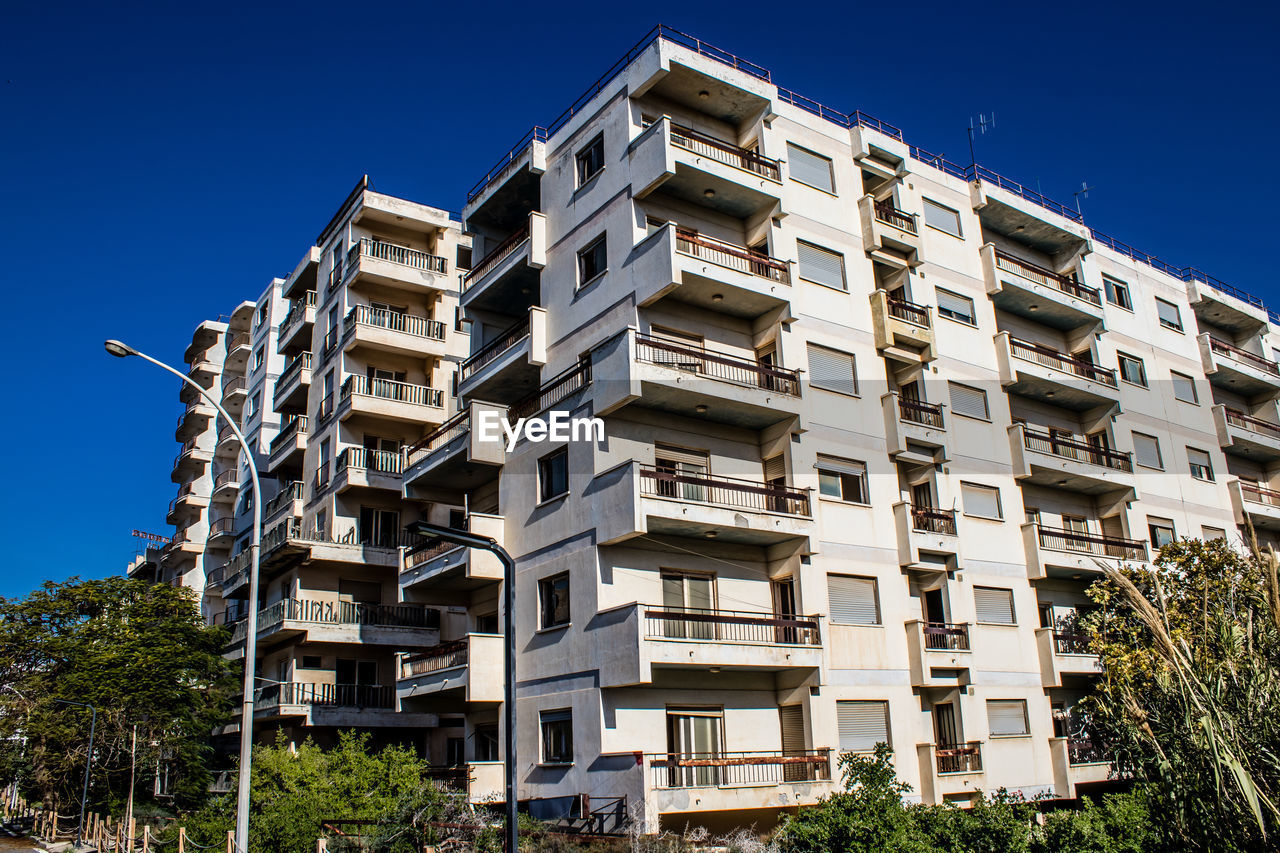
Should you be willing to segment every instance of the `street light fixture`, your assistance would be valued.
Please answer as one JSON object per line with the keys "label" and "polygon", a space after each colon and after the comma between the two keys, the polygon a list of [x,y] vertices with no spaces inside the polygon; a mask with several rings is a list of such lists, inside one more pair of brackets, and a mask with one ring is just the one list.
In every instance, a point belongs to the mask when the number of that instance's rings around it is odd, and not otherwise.
{"label": "street light fixture", "polygon": [[256,667],[256,629],[258,609],[260,545],[261,541],[261,494],[259,476],[253,452],[235,421],[207,390],[180,371],[117,340],[107,340],[104,344],[106,351],[116,357],[136,356],[173,374],[193,388],[218,411],[235,435],[247,460],[252,483],[252,501],[253,525],[250,552],[248,603],[246,618],[245,664],[241,722],[241,736],[237,794],[235,843],[236,849],[242,853],[248,850],[250,775],[252,760],[255,671]]}

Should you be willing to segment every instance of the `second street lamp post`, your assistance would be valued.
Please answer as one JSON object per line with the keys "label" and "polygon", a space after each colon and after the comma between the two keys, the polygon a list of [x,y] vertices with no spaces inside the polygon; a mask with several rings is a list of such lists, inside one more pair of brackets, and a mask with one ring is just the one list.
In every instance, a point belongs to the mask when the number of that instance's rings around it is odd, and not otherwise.
{"label": "second street lamp post", "polygon": [[491,551],[503,565],[504,646],[505,650],[504,717],[505,832],[507,853],[518,853],[518,834],[515,772],[516,738],[515,690],[516,686],[514,602],[515,563],[511,556],[492,537],[480,536],[461,530],[425,522],[416,522],[408,525],[409,532],[434,537],[468,547]]}
{"label": "second street lamp post", "polygon": [[256,628],[258,609],[260,545],[261,541],[261,497],[259,476],[253,452],[235,421],[207,390],[180,371],[117,340],[107,340],[104,345],[108,353],[121,358],[137,356],[177,376],[185,383],[193,388],[212,405],[224,419],[238,440],[247,461],[252,483],[252,502],[253,524],[250,554],[248,604],[246,620],[245,662],[241,725],[240,754],[237,795],[235,843],[238,852],[245,853],[248,849],[249,806],[254,704],[254,688],[256,681]]}

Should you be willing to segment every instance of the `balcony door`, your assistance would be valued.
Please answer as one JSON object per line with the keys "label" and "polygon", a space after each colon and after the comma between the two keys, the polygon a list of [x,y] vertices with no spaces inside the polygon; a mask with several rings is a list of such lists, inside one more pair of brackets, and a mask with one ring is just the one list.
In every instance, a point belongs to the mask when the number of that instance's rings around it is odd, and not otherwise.
{"label": "balcony door", "polygon": [[[800,756],[805,754],[806,748],[803,708],[800,704],[779,706],[782,756]],[[783,779],[789,782],[808,781],[812,765],[802,764],[784,764],[783,769]]]}
{"label": "balcony door", "polygon": [[664,632],[667,637],[685,639],[714,639],[717,635],[715,622],[711,621],[715,607],[715,574],[669,571],[663,571],[661,577],[663,596],[663,609],[669,613],[688,614],[690,619],[669,618],[665,620]]}
{"label": "balcony door", "polygon": [[[1085,536],[1089,535],[1088,520],[1083,517],[1063,514],[1063,529],[1070,533]],[[1074,550],[1087,551],[1091,550],[1091,543],[1086,539],[1080,539],[1073,536],[1067,536],[1065,543],[1067,550]]]}
{"label": "balcony door", "polygon": [[691,450],[661,444],[655,446],[655,466],[659,475],[657,487],[658,495],[690,501],[706,502],[708,498],[708,488],[699,480],[709,474],[709,458],[706,452]]}
{"label": "balcony door", "polygon": [[723,768],[715,766],[675,766],[680,762],[713,760],[721,757],[723,753],[723,709],[718,708],[667,708],[668,749],[671,759],[669,773],[670,787],[716,786],[722,783]]}
{"label": "balcony door", "polygon": [[[795,620],[797,616],[797,610],[795,586],[793,577],[771,581],[771,589],[774,618],[780,620]],[[789,644],[797,644],[800,640],[798,628],[787,626],[777,626],[775,630],[775,642]]]}
{"label": "balcony door", "polygon": [[949,702],[935,705],[933,709],[933,721],[936,746],[943,749],[953,748],[959,745],[960,741],[958,734],[954,704]]}
{"label": "balcony door", "polygon": [[372,660],[339,659],[336,660],[334,704],[342,706],[377,706],[376,697],[379,687],[377,662]]}
{"label": "balcony door", "polygon": [[[704,371],[703,360],[698,354],[705,349],[705,340],[702,336],[660,326],[650,326],[650,337],[661,343],[654,349],[653,362],[666,366],[697,373]],[[662,344],[670,345],[665,349]]]}
{"label": "balcony door", "polygon": [[388,370],[380,368],[368,367],[366,374],[369,386],[369,393],[373,396],[381,397],[387,399],[399,399],[400,395],[398,383],[404,383],[407,376],[406,372]]}
{"label": "balcony door", "polygon": [[401,446],[400,440],[392,438],[384,438],[366,434],[363,439],[363,446],[366,451],[366,462],[365,466],[368,470],[391,473],[395,473]]}
{"label": "balcony door", "polygon": [[369,324],[386,328],[395,331],[406,331],[406,307],[371,301],[369,307]]}
{"label": "balcony door", "polygon": [[399,526],[400,517],[398,511],[388,510],[369,507],[361,507],[360,528],[360,541],[361,545],[390,548],[396,547],[398,543]]}
{"label": "balcony door", "polygon": [[913,507],[921,510],[932,509],[935,503],[933,493],[932,484],[928,482],[924,482],[911,487],[911,495]]}

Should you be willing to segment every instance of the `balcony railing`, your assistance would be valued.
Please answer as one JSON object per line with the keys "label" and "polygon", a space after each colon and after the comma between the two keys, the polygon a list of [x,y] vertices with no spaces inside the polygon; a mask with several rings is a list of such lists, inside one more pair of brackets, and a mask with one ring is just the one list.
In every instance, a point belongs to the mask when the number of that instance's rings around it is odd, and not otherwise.
{"label": "balcony railing", "polygon": [[1054,369],[1072,374],[1113,387],[1118,387],[1114,371],[1062,353],[1048,346],[1010,337],[1009,342],[1012,355],[1020,359],[1037,363]]}
{"label": "balcony railing", "polygon": [[281,373],[276,384],[277,388],[283,387],[291,383],[300,376],[302,370],[312,370],[312,352],[301,352],[292,359]]}
{"label": "balcony railing", "polygon": [[260,708],[288,705],[301,705],[381,709],[394,709],[396,701],[394,686],[367,684],[340,684],[297,682],[286,682],[264,686],[255,691],[255,705]]}
{"label": "balcony railing", "polygon": [[1055,653],[1061,655],[1087,655],[1092,654],[1090,646],[1092,638],[1087,634],[1067,632],[1053,630],[1053,636]]}
{"label": "balcony railing", "polygon": [[344,383],[341,390],[341,396],[344,403],[353,395],[370,396],[393,401],[439,408],[443,406],[443,391],[431,387],[378,378],[370,379],[360,375],[351,375]]}
{"label": "balcony railing", "polygon": [[427,455],[446,445],[458,437],[468,432],[470,428],[470,409],[466,408],[450,417],[446,422],[414,444],[406,448],[405,453],[408,465],[412,465]]}
{"label": "balcony railing", "polygon": [[301,321],[305,315],[305,309],[315,307],[317,298],[316,290],[308,290],[302,297],[291,300],[290,308],[285,317],[278,327],[279,334],[283,336],[295,323]]}
{"label": "balcony railing", "polygon": [[674,145],[733,167],[754,173],[774,181],[781,182],[779,161],[762,156],[756,151],[743,148],[728,142],[683,126],[671,122],[670,129],[670,138]]}
{"label": "balcony railing", "polygon": [[530,318],[526,316],[487,343],[461,363],[459,373],[459,381],[465,380],[473,375],[483,367],[498,358],[501,354],[521,340],[531,334]]}
{"label": "balcony railing", "polygon": [[235,377],[223,384],[222,395],[224,400],[234,393],[242,391],[247,391],[247,379],[244,377]]}
{"label": "balcony railing", "polygon": [[419,653],[402,657],[400,664],[400,678],[409,678],[466,665],[468,661],[469,644],[465,639],[456,642],[445,643]]}
{"label": "balcony railing", "polygon": [[404,569],[411,569],[438,556],[463,546],[444,540],[438,539],[434,541],[430,540],[407,549],[404,558]]}
{"label": "balcony railing", "polygon": [[1243,498],[1251,502],[1280,507],[1280,491],[1273,490],[1254,483],[1241,480],[1240,485]]}
{"label": "balcony railing", "polygon": [[463,292],[473,284],[481,279],[530,238],[530,233],[527,221],[523,226],[507,237],[469,270],[463,278]]}
{"label": "balcony railing", "polygon": [[656,788],[674,788],[753,785],[824,781],[830,780],[830,749],[812,750],[786,750],[743,752],[662,753],[648,756],[652,785]]}
{"label": "balcony railing", "polygon": [[938,774],[969,773],[982,772],[981,742],[974,741],[961,744],[934,745],[934,752]]}
{"label": "balcony railing", "polygon": [[1109,759],[1096,741],[1092,737],[1069,737],[1067,745],[1069,764],[1073,766],[1098,763],[1108,763]]}
{"label": "balcony railing", "polygon": [[1280,426],[1252,416],[1231,408],[1224,408],[1224,415],[1227,424],[1251,432],[1261,435],[1274,440],[1280,440]]}
{"label": "balcony railing", "polygon": [[293,415],[277,435],[272,440],[270,446],[270,452],[273,456],[278,450],[290,444],[300,435],[307,435],[309,427],[309,417],[304,415]]}
{"label": "balcony railing", "polygon": [[263,610],[258,618],[259,629],[286,621],[322,624],[333,624],[436,629],[440,623],[440,610],[423,605],[407,603],[388,604],[292,598],[278,601]]}
{"label": "balcony railing", "polygon": [[374,308],[363,305],[357,305],[350,310],[344,321],[344,335],[350,335],[357,325],[373,326],[422,338],[436,340],[444,340],[446,332],[445,324],[439,321],[395,311]]}
{"label": "balcony railing", "polygon": [[896,208],[891,202],[876,201],[873,206],[874,213],[877,220],[898,228],[911,234],[917,234],[916,216]]}
{"label": "balcony railing", "polygon": [[746,480],[701,474],[681,473],[673,469],[640,465],[640,491],[643,496],[666,498],[750,510],[808,517],[810,513],[810,499],[808,490],[759,483]]}
{"label": "balcony railing", "polygon": [[239,472],[235,469],[230,469],[220,473],[215,479],[214,488],[217,489],[226,486],[230,486],[239,487]]}
{"label": "balcony railing", "polygon": [[913,423],[932,428],[945,429],[945,424],[943,408],[940,404],[932,404],[922,401],[899,396],[898,401],[899,416],[902,421]]}
{"label": "balcony railing", "polygon": [[1057,289],[1067,294],[1084,300],[1096,306],[1101,306],[1100,294],[1097,289],[1082,284],[1072,278],[1057,273],[996,249],[995,256],[997,269],[1012,273],[1032,282]]}
{"label": "balcony railing", "polygon": [[508,409],[508,418],[512,421],[547,410],[590,384],[592,379],[590,359],[585,358],[544,383],[537,392],[511,405]]}
{"label": "balcony railing", "polygon": [[930,507],[912,506],[910,510],[912,529],[921,532],[953,536],[957,535],[956,511]]}
{"label": "balcony railing", "polygon": [[676,232],[676,251],[724,267],[786,285],[791,283],[789,267],[787,263],[756,251],[702,235],[695,231],[677,227]]}
{"label": "balcony railing", "polygon": [[636,333],[636,358],[641,361],[684,370],[713,379],[762,389],[790,396],[800,396],[800,383],[798,371],[762,364],[757,361],[681,344]]}
{"label": "balcony railing", "polygon": [[300,481],[292,481],[282,488],[280,492],[266,503],[263,510],[263,519],[272,519],[282,510],[295,502],[304,498],[304,484]]}
{"label": "balcony railing", "polygon": [[717,642],[822,646],[818,618],[813,616],[777,615],[739,611],[681,607],[656,607],[644,609],[645,637],[655,639],[692,639],[707,642]]}
{"label": "balcony railing", "polygon": [[1127,473],[1132,472],[1131,454],[1091,444],[1074,436],[1069,438],[1053,433],[1037,431],[1024,427],[1024,445],[1029,450],[1052,455],[1065,459],[1075,460]]}
{"label": "balcony railing", "polygon": [[1275,376],[1280,376],[1280,365],[1262,356],[1247,351],[1210,336],[1209,343],[1212,351],[1249,366]]}
{"label": "balcony railing", "polygon": [[404,456],[399,452],[377,450],[361,447],[351,447],[345,449],[338,454],[336,462],[336,469],[339,473],[349,468],[359,469],[397,476],[402,475]]}
{"label": "balcony railing", "polygon": [[886,297],[886,303],[889,315],[894,318],[915,325],[927,328],[931,326],[929,309],[906,300],[893,297]]}
{"label": "balcony railing", "polygon": [[228,517],[217,520],[209,526],[209,537],[211,538],[215,536],[231,534],[234,530],[234,518]]}
{"label": "balcony railing", "polygon": [[1143,541],[1051,527],[1038,524],[1037,529],[1039,543],[1042,548],[1058,551],[1085,553],[1105,557],[1143,561],[1147,559],[1147,543]]}
{"label": "balcony railing", "polygon": [[368,257],[438,274],[444,274],[447,270],[447,262],[445,258],[432,255],[424,251],[362,237],[359,242],[355,244],[348,250],[347,261],[348,270],[352,267],[360,257]]}
{"label": "balcony railing", "polygon": [[922,627],[925,648],[934,651],[970,651],[969,625],[966,623],[925,622]]}

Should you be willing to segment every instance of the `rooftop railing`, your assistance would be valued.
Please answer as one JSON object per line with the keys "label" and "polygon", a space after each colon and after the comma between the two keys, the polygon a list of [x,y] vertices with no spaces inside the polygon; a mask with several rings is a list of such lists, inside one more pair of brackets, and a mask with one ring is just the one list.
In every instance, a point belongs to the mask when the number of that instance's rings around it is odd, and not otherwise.
{"label": "rooftop railing", "polygon": [[1009,342],[1012,355],[1025,361],[1034,362],[1053,369],[1073,374],[1088,380],[1099,382],[1114,388],[1118,386],[1114,370],[1099,366],[1091,362],[1064,354],[1048,346],[1010,337]]}
{"label": "rooftop railing", "polygon": [[728,268],[783,284],[791,284],[789,265],[785,262],[747,248],[706,236],[689,229],[676,227],[676,251]]}
{"label": "rooftop railing", "polygon": [[1041,453],[1049,454],[1065,459],[1075,460],[1124,472],[1132,472],[1131,454],[1091,444],[1075,436],[1065,437],[1060,434],[1038,431],[1024,426],[1024,445],[1027,449]]}
{"label": "rooftop railing", "polygon": [[1037,533],[1040,546],[1050,550],[1069,552],[1077,552],[1112,558],[1142,561],[1147,560],[1147,545],[1145,541],[1053,527],[1037,524]]}
{"label": "rooftop railing", "polygon": [[645,636],[652,639],[692,639],[708,642],[721,642],[788,645],[821,646],[820,626],[817,616],[779,615],[741,611],[666,606],[644,608]]}
{"label": "rooftop railing", "polygon": [[759,483],[746,480],[702,474],[683,473],[671,468],[640,465],[640,491],[643,496],[666,498],[766,512],[808,517],[810,513],[810,498],[808,490]]}
{"label": "rooftop railing", "polygon": [[667,340],[636,333],[636,358],[641,361],[687,371],[713,379],[740,385],[755,387],[790,396],[800,396],[800,381],[799,372],[760,363],[754,360],[681,344]]}

